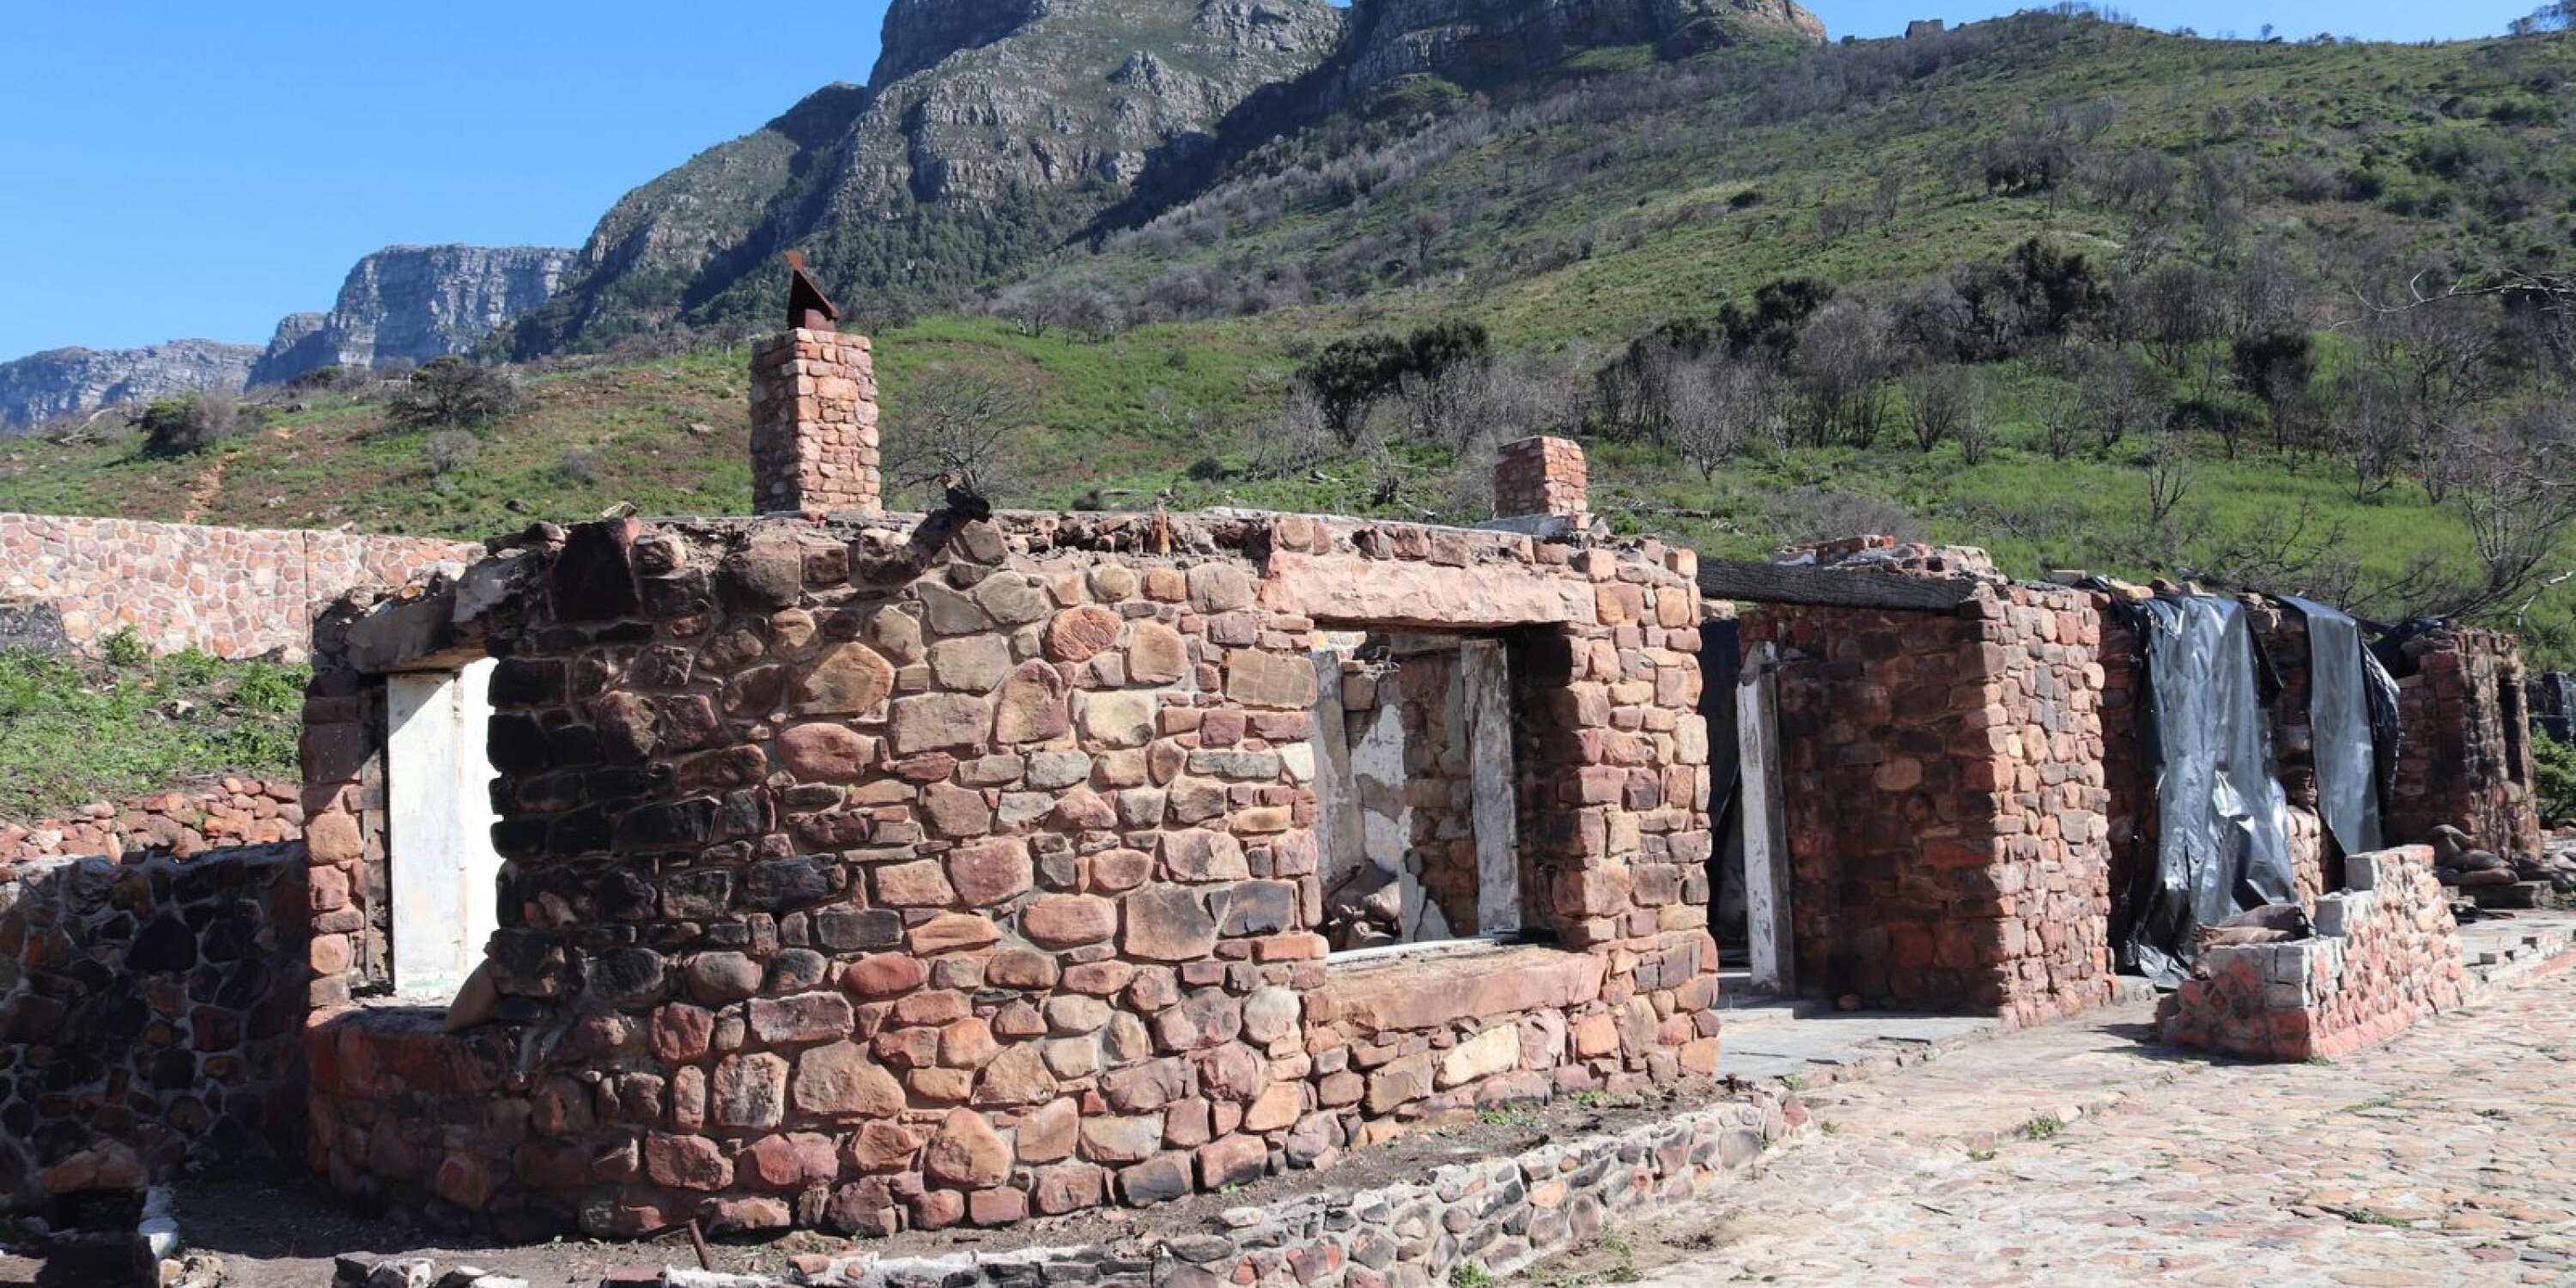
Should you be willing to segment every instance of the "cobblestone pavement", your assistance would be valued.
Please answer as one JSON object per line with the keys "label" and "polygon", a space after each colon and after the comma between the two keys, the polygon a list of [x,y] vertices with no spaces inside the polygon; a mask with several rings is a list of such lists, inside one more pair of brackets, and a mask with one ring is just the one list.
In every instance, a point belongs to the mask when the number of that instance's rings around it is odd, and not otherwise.
{"label": "cobblestone pavement", "polygon": [[2576,971],[2561,970],[2483,995],[2383,1046],[2331,1064],[2275,1066],[2211,1063],[2147,1045],[2149,1009],[2133,1003],[2084,1022],[2032,1030],[1869,1081],[1821,1089],[1810,1098],[1825,1133],[1776,1155],[1762,1176],[1629,1234],[1648,1283],[1671,1286],[1729,1283],[1963,1285],[2449,1285],[2576,1284]]}

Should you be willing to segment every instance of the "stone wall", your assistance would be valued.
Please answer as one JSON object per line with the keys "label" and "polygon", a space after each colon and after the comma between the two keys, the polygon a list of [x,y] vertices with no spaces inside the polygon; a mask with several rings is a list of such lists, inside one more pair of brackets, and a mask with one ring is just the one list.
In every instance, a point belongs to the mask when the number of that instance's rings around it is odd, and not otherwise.
{"label": "stone wall", "polygon": [[[858,1232],[1007,1222],[1110,1202],[1143,1204],[1322,1161],[1384,1126],[1486,1099],[1675,1078],[1716,1066],[1715,956],[1705,928],[1708,756],[1697,691],[1694,559],[1651,542],[1569,546],[1519,535],[1295,517],[1014,516],[940,537],[870,521],[588,525],[522,553],[503,593],[459,592],[436,643],[474,637],[504,660],[492,683],[497,847],[508,861],[487,965],[493,1022],[449,1037],[431,1014],[358,1008],[318,1016],[309,1033],[315,1161],[343,1191],[522,1236],[573,1228],[627,1237],[696,1216],[723,1231],[803,1225]],[[1313,791],[1317,639],[1323,630],[1450,630],[1503,640],[1513,692],[1523,915],[1548,942],[1474,949],[1473,988],[1451,986],[1458,958],[1326,961]],[[378,825],[367,809],[365,677],[354,661],[375,617],[441,608],[397,602],[328,623],[311,740],[317,971],[324,927],[369,925]],[[325,851],[360,877],[323,886]]]}
{"label": "stone wall", "polygon": [[815,330],[797,330],[763,341],[754,347],[750,395],[755,508],[759,513],[877,513],[882,499],[877,398],[870,341],[866,337]]}
{"label": "stone wall", "polygon": [[127,626],[155,653],[195,650],[235,659],[274,655],[299,660],[306,655],[312,616],[343,590],[359,585],[401,585],[432,566],[480,557],[480,544],[327,531],[233,529],[127,520],[0,513],[0,601],[51,605],[70,644],[86,649]]}
{"label": "stone wall", "polygon": [[1508,517],[1551,515],[1579,519],[1589,514],[1589,464],[1580,446],[1569,439],[1534,437],[1505,444],[1500,450],[1494,473],[1496,514]]}
{"label": "stone wall", "polygon": [[2444,623],[2405,640],[2386,661],[2397,678],[2404,731],[2392,797],[2388,803],[2388,837],[2396,842],[2427,843],[2434,827],[2447,824],[2461,828],[2481,846],[2502,855],[2537,860],[2541,853],[2524,672],[2517,639],[2509,634]]}
{"label": "stone wall", "polygon": [[21,823],[0,821],[0,864],[69,856],[121,856],[163,851],[185,859],[215,849],[283,843],[300,838],[303,820],[298,784],[227,778],[216,784],[142,797],[119,804],[97,802],[75,817]]}
{"label": "stone wall", "polygon": [[[1267,1200],[1249,1200],[1207,1219],[1150,1225],[1102,1242],[927,1256],[888,1255],[869,1250],[796,1255],[787,1274],[728,1277],[725,1288],[1026,1288],[1039,1284],[1096,1285],[1100,1288],[1216,1288],[1223,1284],[1297,1284],[1315,1288],[1420,1288],[1478,1278],[1514,1275],[1558,1254],[1590,1248],[1654,1215],[1672,1213],[1752,1171],[1769,1149],[1811,1133],[1806,1106],[1774,1083],[1704,1107],[1659,1113],[1651,1122],[1557,1136],[1504,1157],[1432,1167],[1425,1176],[1353,1190],[1325,1183]],[[443,1282],[438,1265],[421,1258],[343,1258],[342,1280],[354,1288],[390,1263],[420,1282]]]}
{"label": "stone wall", "polygon": [[46,1199],[88,1190],[128,1190],[174,1178],[187,1162],[295,1151],[305,1103],[297,1029],[303,1017],[303,857],[292,844],[123,863],[102,858],[58,859],[0,867],[0,1208],[39,1209]]}
{"label": "stone wall", "polygon": [[2387,1039],[2423,1017],[2454,1009],[2462,1002],[2465,972],[2448,893],[2437,881],[2430,848],[2408,847],[2347,858],[2342,891],[2316,900],[2316,936],[2299,941],[2208,948],[2185,987],[2164,999],[2159,1018],[2166,1041],[2248,1058],[2284,1061],[2339,1057]]}
{"label": "stone wall", "polygon": [[2108,823],[2103,718],[2102,616],[2087,592],[1988,582],[1957,614],[1779,605],[1748,605],[1741,618],[1747,648],[1767,642],[1780,650],[1779,709],[1798,977],[1803,988],[1877,1005],[1986,1012],[2023,1024],[2073,1013],[2110,1000]]}

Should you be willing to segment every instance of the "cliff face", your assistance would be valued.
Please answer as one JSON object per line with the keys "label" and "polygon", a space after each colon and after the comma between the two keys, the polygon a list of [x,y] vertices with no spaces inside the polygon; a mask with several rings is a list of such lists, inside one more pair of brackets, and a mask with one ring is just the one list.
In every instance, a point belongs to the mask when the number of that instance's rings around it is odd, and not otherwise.
{"label": "cliff face", "polygon": [[212,388],[240,389],[260,349],[205,340],[176,340],[165,344],[125,350],[97,351],[79,348],[51,350],[0,365],[0,436],[25,432],[52,419],[85,414],[116,403],[146,400]]}
{"label": "cliff face", "polygon": [[709,324],[767,318],[778,251],[809,247],[826,284],[852,304],[929,298],[958,285],[982,282],[1055,245],[1121,197],[1149,162],[1202,146],[1220,118],[1254,91],[1311,70],[1337,47],[1343,15],[1321,0],[899,0],[888,10],[881,56],[869,86],[830,86],[749,136],[711,149],[623,198],[592,234],[564,295],[513,329],[511,348],[524,357],[678,323]]}
{"label": "cliff face", "polygon": [[1336,89],[1347,95],[1411,74],[1430,73],[1465,82],[1523,74],[1586,48],[1653,43],[1670,53],[1687,53],[1767,39],[1825,40],[1823,23],[1792,0],[1356,0],[1351,39],[1338,60],[1344,70]]}
{"label": "cliff face", "polygon": [[466,352],[509,321],[552,297],[575,253],[567,249],[524,247],[500,248],[450,245],[432,247],[394,246],[365,257],[349,272],[330,314],[298,313],[283,319],[267,350],[249,373],[252,384],[276,383],[322,367],[365,368],[396,362],[421,363],[441,356]]}

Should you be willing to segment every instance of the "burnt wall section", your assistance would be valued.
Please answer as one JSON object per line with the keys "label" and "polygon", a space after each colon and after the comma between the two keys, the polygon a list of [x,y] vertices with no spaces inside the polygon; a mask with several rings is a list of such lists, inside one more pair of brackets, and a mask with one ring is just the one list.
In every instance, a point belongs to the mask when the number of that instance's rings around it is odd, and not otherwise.
{"label": "burnt wall section", "polygon": [[2340,891],[2315,901],[2316,936],[2282,943],[2212,947],[2205,951],[2191,979],[2163,1001],[2158,1019],[2166,1041],[2245,1058],[2290,1061],[2340,1057],[2394,1036],[2419,1019],[2457,1008],[2463,1002],[2466,974],[2449,896],[2437,879],[2429,847],[2402,848],[2347,858]]}
{"label": "burnt wall section", "polygon": [[[451,1037],[427,1013],[345,1008],[312,1025],[314,1160],[342,1191],[521,1236],[571,1228],[629,1236],[695,1217],[725,1231],[802,1225],[873,1234],[1155,1201],[1328,1160],[1374,1131],[1494,1099],[1668,1079],[1715,1069],[1715,957],[1705,929],[1707,750],[1693,652],[1700,609],[1687,555],[1648,542],[1578,549],[1516,535],[1294,517],[1009,516],[926,547],[901,525],[796,521],[587,525],[531,551],[530,578],[481,616],[482,643],[503,660],[491,687],[503,897],[487,963],[494,1021]],[[1555,943],[1475,950],[1475,989],[1451,989],[1440,959],[1327,962],[1314,785],[1318,634],[1325,629],[1478,633],[1509,641],[1526,918]],[[315,864],[369,868],[366,679],[337,665],[315,679]],[[1426,1014],[1402,998],[1462,992]]]}
{"label": "burnt wall section", "polygon": [[48,1199],[89,1191],[127,1190],[174,1179],[189,1162],[274,1154],[292,1158],[303,1135],[304,1089],[298,1035],[304,1014],[303,857],[296,846],[279,844],[128,863],[101,858],[58,859],[0,866],[0,1209],[39,1210]]}
{"label": "burnt wall section", "polygon": [[2447,824],[2462,829],[2480,846],[2510,859],[2539,860],[2542,850],[2534,784],[2524,667],[2515,636],[2446,622],[2409,635],[2382,652],[2398,682],[2403,733],[2387,828],[2391,840],[2414,844],[2430,842],[2432,828]]}
{"label": "burnt wall section", "polygon": [[1746,607],[1741,620],[1747,648],[1765,642],[1779,649],[1780,736],[1793,886],[1791,905],[1801,986],[1878,1005],[1989,1013],[2027,1024],[2104,1004],[2113,990],[2108,941],[2110,844],[2103,725],[2102,617],[2088,592],[1991,583],[1956,614],[1762,604]]}
{"label": "burnt wall section", "polygon": [[0,864],[69,856],[121,856],[163,852],[185,859],[211,850],[283,843],[300,838],[303,820],[299,786],[291,782],[228,778],[205,786],[150,795],[115,804],[100,802],[74,817],[20,823],[0,821]]}
{"label": "burnt wall section", "polygon": [[236,529],[127,520],[0,513],[0,601],[49,606],[67,643],[86,650],[122,628],[132,628],[144,645],[161,654],[193,649],[232,660],[273,655],[299,660],[306,656],[311,622],[319,609],[351,586],[402,584],[437,564],[468,561],[481,555],[483,547],[451,541],[324,531]]}

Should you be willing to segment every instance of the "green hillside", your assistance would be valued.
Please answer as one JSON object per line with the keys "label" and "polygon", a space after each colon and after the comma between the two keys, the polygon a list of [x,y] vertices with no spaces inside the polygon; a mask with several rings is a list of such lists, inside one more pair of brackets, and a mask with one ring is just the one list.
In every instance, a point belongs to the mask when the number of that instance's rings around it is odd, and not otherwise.
{"label": "green hillside", "polygon": [[[1576,432],[1591,440],[1597,505],[1617,523],[1735,554],[1870,527],[1988,546],[2024,576],[2067,565],[2309,591],[2385,616],[2458,602],[2529,633],[2545,659],[2576,663],[2576,582],[2539,585],[2576,561],[2552,520],[2568,469],[2567,338],[2543,296],[2518,291],[2384,313],[2365,302],[2565,264],[2576,217],[2576,161],[2566,125],[2576,41],[2560,34],[2440,46],[2202,41],[2079,17],[2024,15],[1925,40],[1754,47],[1665,63],[1645,48],[1592,50],[1522,86],[1476,93],[1418,76],[1343,115],[1244,145],[1296,121],[1238,112],[1224,166],[1141,226],[1083,237],[1025,278],[877,328],[892,448],[963,387],[993,392],[1015,426],[1007,502],[1044,505],[1242,504],[1481,520],[1483,463],[1496,442],[1528,432]],[[135,440],[0,443],[0,506],[232,523],[337,525],[471,535],[633,503],[647,512],[736,512],[748,504],[741,349],[713,348],[646,358],[560,360],[519,369],[523,408],[478,432],[471,459],[433,471],[426,431],[388,432],[383,389],[291,396],[247,435],[179,459],[143,456]],[[1300,389],[1371,334],[1395,339],[1440,322],[1480,326],[1489,341],[1471,362],[1386,380],[1347,424],[1324,424]],[[2522,566],[2512,594],[2479,594],[2500,563]],[[1653,399],[1604,374],[1647,372]]]}

